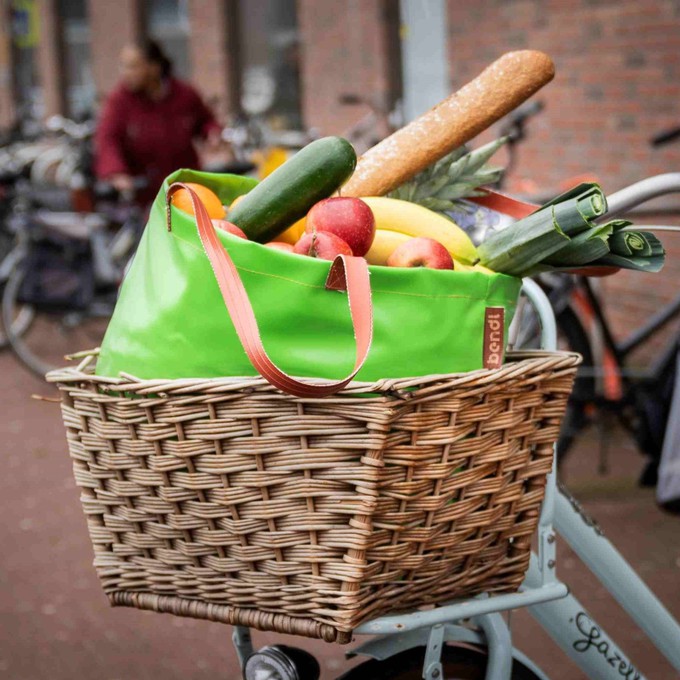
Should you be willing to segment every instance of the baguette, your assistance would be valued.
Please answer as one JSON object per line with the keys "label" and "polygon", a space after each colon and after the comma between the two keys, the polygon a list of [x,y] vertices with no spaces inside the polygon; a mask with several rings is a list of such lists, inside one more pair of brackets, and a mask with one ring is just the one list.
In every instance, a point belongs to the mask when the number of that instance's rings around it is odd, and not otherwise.
{"label": "baguette", "polygon": [[539,51],[524,50],[506,53],[482,72],[478,77],[419,117],[370,149],[359,158],[355,171],[341,190],[343,196],[375,196],[384,195],[402,184],[453,150],[471,139],[522,103],[554,77],[554,66],[550,57]]}

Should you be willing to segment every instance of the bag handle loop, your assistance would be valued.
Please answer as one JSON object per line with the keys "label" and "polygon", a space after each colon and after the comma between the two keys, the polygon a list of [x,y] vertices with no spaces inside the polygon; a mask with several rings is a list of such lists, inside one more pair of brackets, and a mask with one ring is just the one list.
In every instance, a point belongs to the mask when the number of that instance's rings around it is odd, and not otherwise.
{"label": "bag handle loop", "polygon": [[364,258],[338,255],[331,265],[326,282],[326,288],[332,290],[346,290],[356,343],[356,357],[352,372],[344,380],[322,383],[308,383],[293,378],[278,368],[268,356],[263,346],[255,316],[247,294],[233,261],[219,239],[205,207],[194,191],[184,183],[175,182],[167,190],[166,201],[168,230],[171,230],[171,198],[176,191],[183,189],[188,192],[192,202],[197,230],[205,252],[210,262],[227,309],[244,350],[249,359],[259,374],[275,387],[291,395],[301,397],[325,397],[340,391],[354,378],[366,360],[372,341],[372,304],[368,265]]}

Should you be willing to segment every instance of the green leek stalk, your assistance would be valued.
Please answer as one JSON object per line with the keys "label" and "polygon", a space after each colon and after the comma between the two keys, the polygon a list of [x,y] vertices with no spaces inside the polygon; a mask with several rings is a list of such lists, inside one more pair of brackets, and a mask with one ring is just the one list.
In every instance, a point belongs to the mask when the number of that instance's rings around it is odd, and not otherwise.
{"label": "green leek stalk", "polygon": [[549,202],[533,213],[491,236],[477,248],[481,264],[495,271],[517,276],[523,276],[566,246],[578,235],[592,228],[591,220],[604,214],[607,208],[605,195],[597,184],[582,184]]}
{"label": "green leek stalk", "polygon": [[610,253],[600,258],[596,263],[615,267],[650,272],[658,272],[663,266],[665,259],[665,251],[661,242],[653,233],[642,231],[620,231],[612,235],[609,240]]}

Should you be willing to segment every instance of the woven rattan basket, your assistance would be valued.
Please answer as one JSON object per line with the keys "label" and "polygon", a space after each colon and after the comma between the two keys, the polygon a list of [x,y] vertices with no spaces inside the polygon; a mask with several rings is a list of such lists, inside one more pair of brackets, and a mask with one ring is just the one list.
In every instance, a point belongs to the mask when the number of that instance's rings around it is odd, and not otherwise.
{"label": "woven rattan basket", "polygon": [[579,360],[573,353],[514,354],[503,368],[453,375],[353,385],[331,398],[307,399],[286,396],[261,379],[142,381],[126,377],[116,380],[92,376],[95,355],[86,356],[79,366],[53,372],[47,377],[60,388],[68,443],[94,549],[96,569],[111,603],[347,643],[357,624],[380,614],[482,593],[516,591],[526,570],[557,433]]}

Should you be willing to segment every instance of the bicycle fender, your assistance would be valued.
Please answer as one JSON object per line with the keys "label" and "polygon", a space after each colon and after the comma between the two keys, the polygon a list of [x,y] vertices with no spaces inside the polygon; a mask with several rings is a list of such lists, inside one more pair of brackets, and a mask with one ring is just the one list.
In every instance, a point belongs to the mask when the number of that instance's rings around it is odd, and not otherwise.
{"label": "bicycle fender", "polygon": [[[429,635],[429,628],[424,628],[406,632],[376,637],[345,653],[345,657],[349,659],[361,655],[380,661],[412,648],[421,646],[426,647]],[[445,642],[457,642],[475,645],[482,648],[486,647],[486,641],[482,633],[460,625],[445,624],[444,638]],[[548,676],[529,658],[521,651],[513,647],[512,652],[512,658],[525,666],[541,680],[550,680]]]}

